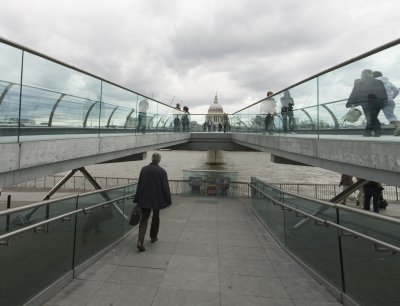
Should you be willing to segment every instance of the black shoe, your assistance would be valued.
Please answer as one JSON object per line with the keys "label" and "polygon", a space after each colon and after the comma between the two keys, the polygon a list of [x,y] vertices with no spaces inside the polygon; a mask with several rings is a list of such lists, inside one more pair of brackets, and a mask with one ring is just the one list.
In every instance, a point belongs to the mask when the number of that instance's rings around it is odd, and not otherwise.
{"label": "black shoe", "polygon": [[363,136],[366,137],[372,137],[372,132],[371,131],[367,131],[365,132],[364,132]]}
{"label": "black shoe", "polygon": [[374,137],[380,137],[382,134],[383,133],[379,131],[375,131],[377,132],[374,132]]}
{"label": "black shoe", "polygon": [[143,243],[139,242],[137,243],[137,247],[139,251],[140,252],[144,252],[145,250],[145,246],[144,248]]}
{"label": "black shoe", "polygon": [[156,243],[154,242],[158,241],[158,239],[156,236],[155,238],[151,238],[151,243]]}

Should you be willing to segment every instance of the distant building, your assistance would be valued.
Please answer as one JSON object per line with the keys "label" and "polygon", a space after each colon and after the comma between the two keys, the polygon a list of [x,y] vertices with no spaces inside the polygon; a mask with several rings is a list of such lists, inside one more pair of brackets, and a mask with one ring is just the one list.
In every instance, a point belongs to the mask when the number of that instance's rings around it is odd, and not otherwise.
{"label": "distant building", "polygon": [[206,116],[206,121],[207,123],[210,119],[212,121],[214,125],[218,126],[219,123],[223,124],[223,120],[224,114],[222,106],[219,104],[218,103],[218,98],[216,93],[214,100],[214,103],[210,106],[208,110],[208,114]]}

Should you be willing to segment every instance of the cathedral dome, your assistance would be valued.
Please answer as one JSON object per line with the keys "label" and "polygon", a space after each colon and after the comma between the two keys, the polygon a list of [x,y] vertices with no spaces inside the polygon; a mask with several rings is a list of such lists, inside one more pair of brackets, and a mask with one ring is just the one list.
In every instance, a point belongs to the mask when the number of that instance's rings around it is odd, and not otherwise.
{"label": "cathedral dome", "polygon": [[216,94],[215,96],[214,103],[209,107],[208,112],[210,114],[215,114],[215,113],[219,114],[223,114],[223,110],[222,106],[218,104],[218,99]]}

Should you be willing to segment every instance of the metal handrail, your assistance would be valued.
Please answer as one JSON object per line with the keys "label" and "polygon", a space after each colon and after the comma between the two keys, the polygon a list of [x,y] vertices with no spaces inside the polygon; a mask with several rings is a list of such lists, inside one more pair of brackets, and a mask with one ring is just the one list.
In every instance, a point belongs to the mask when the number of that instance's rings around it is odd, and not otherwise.
{"label": "metal handrail", "polygon": [[45,206],[53,204],[56,202],[77,198],[78,199],[79,197],[91,195],[97,193],[108,191],[121,188],[127,187],[136,184],[126,184],[128,185],[117,186],[104,189],[100,189],[88,192],[83,194],[71,195],[66,196],[55,199],[42,201],[38,202],[39,203],[30,204],[23,206],[0,211],[0,217],[10,214],[15,213],[22,211],[33,208],[38,208],[42,206]]}
{"label": "metal handrail", "polygon": [[39,227],[70,216],[75,215],[81,212],[85,213],[85,214],[89,211],[98,207],[113,203],[113,202],[117,202],[124,199],[129,199],[133,197],[133,195],[129,195],[121,197],[115,199],[99,203],[89,207],[83,208],[54,217],[49,219],[38,222],[32,225],[27,226],[2,235],[0,235],[0,242],[5,240],[11,237],[32,229]]}
{"label": "metal handrail", "polygon": [[[385,248],[391,249],[393,251],[400,254],[400,247],[395,246],[380,240],[371,237],[353,230],[343,226],[330,221],[319,218],[283,203],[273,198],[258,188],[250,184],[249,183],[250,188],[257,190],[258,192],[262,194],[267,198],[272,201],[273,204],[278,205],[285,208],[285,209],[290,211],[294,211],[306,217],[314,220],[326,226],[332,226],[339,230],[349,233],[379,245]],[[335,204],[331,206],[336,206]]]}
{"label": "metal handrail", "polygon": [[[400,220],[392,217],[373,213],[355,208],[351,207],[345,205],[335,204],[321,200],[312,198],[298,194],[287,191],[283,191],[285,192],[284,193],[303,199],[310,201],[311,200],[319,204],[331,207],[332,208],[337,208],[341,209],[364,215],[369,217],[373,217],[379,219],[393,223],[397,225],[400,225]],[[278,189],[274,186],[269,184],[257,178],[253,177],[252,178],[252,179],[256,180],[263,184],[276,190]],[[251,186],[252,186],[250,182],[249,184]]]}

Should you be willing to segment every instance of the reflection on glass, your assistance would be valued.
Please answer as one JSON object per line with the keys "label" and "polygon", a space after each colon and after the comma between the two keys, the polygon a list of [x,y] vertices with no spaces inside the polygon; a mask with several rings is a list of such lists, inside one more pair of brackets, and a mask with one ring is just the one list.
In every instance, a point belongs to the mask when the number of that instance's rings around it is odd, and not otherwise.
{"label": "reflection on glass", "polygon": [[48,225],[48,232],[41,232],[27,231],[11,238],[10,246],[2,246],[0,254],[1,269],[0,286],[0,305],[22,305],[59,279],[71,270],[73,259],[74,227],[75,221],[73,216],[71,221],[63,222],[60,220],[55,221]]}

